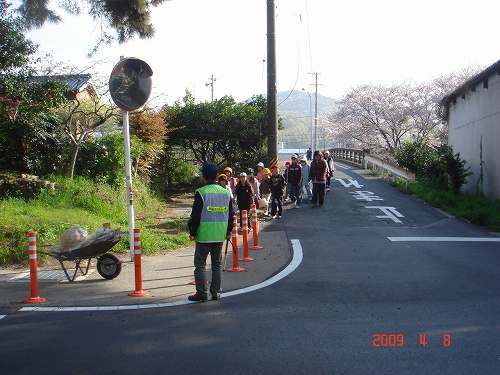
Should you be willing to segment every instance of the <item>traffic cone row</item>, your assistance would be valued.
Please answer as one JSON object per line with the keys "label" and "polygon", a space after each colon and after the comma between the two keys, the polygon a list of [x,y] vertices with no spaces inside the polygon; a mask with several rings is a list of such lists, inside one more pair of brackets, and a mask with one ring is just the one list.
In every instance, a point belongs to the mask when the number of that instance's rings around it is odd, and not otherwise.
{"label": "traffic cone row", "polygon": [[[243,247],[243,258],[239,259],[238,236],[238,220],[236,215],[233,216],[233,226],[231,238],[233,254],[233,265],[225,271],[229,272],[242,272],[247,270],[239,265],[239,261],[246,262],[251,262],[255,260],[249,256],[249,246],[248,239],[249,235],[248,224],[248,210],[243,210],[242,215]],[[30,297],[23,302],[27,304],[39,304],[47,301],[47,299],[39,296],[38,287],[38,272],[37,255],[36,232],[28,231],[28,250],[30,270]],[[140,229],[134,228],[134,260],[135,282],[135,291],[127,295],[134,297],[142,297],[151,295],[149,292],[142,289],[142,265],[141,252]],[[256,205],[252,204],[251,209],[253,233],[253,243],[252,250],[258,250],[263,248],[259,244],[259,229]],[[190,284],[194,284],[193,280]]]}
{"label": "traffic cone row", "polygon": [[[229,272],[240,272],[232,269],[245,270],[241,267],[239,267],[239,261],[244,262],[253,262],[255,259],[249,256],[249,239],[248,216],[248,211],[244,209],[241,213],[241,220],[243,247],[243,258],[238,258],[238,223],[237,216],[233,216],[232,244],[233,246],[233,267],[226,270]],[[254,250],[259,250],[263,248],[259,244],[259,228],[257,214],[257,209],[255,204],[251,204],[251,212],[253,235],[253,243],[251,249]]]}

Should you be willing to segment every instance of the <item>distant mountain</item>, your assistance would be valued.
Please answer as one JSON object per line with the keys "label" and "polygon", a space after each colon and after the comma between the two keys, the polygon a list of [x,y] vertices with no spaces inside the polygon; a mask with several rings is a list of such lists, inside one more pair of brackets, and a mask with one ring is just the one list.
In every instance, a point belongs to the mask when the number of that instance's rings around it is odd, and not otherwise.
{"label": "distant mountain", "polygon": [[[310,104],[312,107],[312,111],[314,111],[314,93],[311,93],[311,102],[310,99],[309,94],[300,90],[298,91],[293,91],[290,95],[290,91],[282,91],[277,93],[278,101],[278,112],[289,112],[300,113],[308,115],[310,114]],[[318,113],[321,114],[332,112],[335,106],[335,99],[322,95],[318,93]]]}
{"label": "distant mountain", "polygon": [[[278,101],[278,116],[282,119],[284,128],[278,134],[278,139],[280,147],[289,148],[306,148],[310,146],[311,118],[311,106],[314,113],[314,93],[311,94],[311,102],[309,95],[303,91],[295,91],[290,94],[290,90],[277,93]],[[331,113],[335,108],[335,99],[319,94],[318,95],[318,114],[321,115]],[[331,140],[323,140],[322,147],[330,144]],[[323,139],[321,131],[319,131],[318,138]]]}

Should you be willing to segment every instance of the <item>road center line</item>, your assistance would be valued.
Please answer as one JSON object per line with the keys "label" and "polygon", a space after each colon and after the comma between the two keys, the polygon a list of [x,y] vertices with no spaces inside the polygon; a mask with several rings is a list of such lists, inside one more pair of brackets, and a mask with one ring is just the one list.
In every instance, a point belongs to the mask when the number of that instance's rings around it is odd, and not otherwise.
{"label": "road center line", "polygon": [[[167,303],[157,303],[133,305],[101,306],[71,307],[46,307],[40,306],[24,307],[18,310],[21,312],[70,312],[93,311],[106,311],[129,310],[141,309],[162,308],[192,304],[198,302],[192,302],[186,299]],[[282,271],[268,279],[258,284],[240,289],[220,294],[224,298],[247,293],[255,291],[271,285],[282,279],[294,271],[301,263],[303,259],[303,251],[299,240],[295,239],[291,239],[292,249],[292,260]]]}
{"label": "road center line", "polygon": [[390,241],[395,242],[500,242],[500,238],[484,237],[387,237]]}
{"label": "road center line", "polygon": [[0,315],[0,320],[6,317],[8,315]]}

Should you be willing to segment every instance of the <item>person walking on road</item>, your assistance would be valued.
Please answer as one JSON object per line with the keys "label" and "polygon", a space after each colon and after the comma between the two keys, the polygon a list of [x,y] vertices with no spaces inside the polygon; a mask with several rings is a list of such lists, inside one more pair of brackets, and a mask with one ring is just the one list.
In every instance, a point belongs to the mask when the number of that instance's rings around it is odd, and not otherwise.
{"label": "person walking on road", "polygon": [[279,168],[276,164],[272,169],[271,184],[271,215],[273,219],[277,217],[281,219],[283,211],[283,195],[285,190],[286,184],[284,177],[279,173]]}
{"label": "person walking on road", "polygon": [[299,208],[301,203],[301,191],[300,193],[302,182],[302,169],[298,162],[298,155],[294,154],[292,157],[292,163],[288,170],[288,180],[287,182],[289,186],[289,195],[292,203],[296,203],[294,208]]}
{"label": "person walking on road", "polygon": [[227,177],[229,186],[234,196],[235,194],[235,188],[238,181],[238,179],[234,177],[233,176],[233,171],[230,167],[226,167],[223,171],[223,172]]}
{"label": "person walking on road", "polygon": [[331,179],[334,177],[335,167],[333,160],[333,159],[330,155],[330,153],[327,149],[324,153],[324,158],[327,164],[327,170],[326,187],[326,191],[328,192],[330,191],[331,183]]}
{"label": "person walking on road", "polygon": [[227,176],[224,174],[220,174],[218,177],[218,184],[223,187],[230,192],[231,200],[234,201],[233,193],[232,192],[229,186]]}
{"label": "person walking on road", "polygon": [[265,167],[263,163],[261,162],[260,161],[257,165],[257,170],[256,177],[259,183],[261,183],[264,178],[264,171]]}
{"label": "person walking on road", "polygon": [[286,161],[285,164],[285,169],[283,173],[283,175],[285,182],[285,189],[283,201],[284,203],[288,201],[289,195],[288,175],[288,174],[291,163],[291,161]]}
{"label": "person walking on road", "polygon": [[260,197],[259,188],[260,183],[254,175],[254,171],[252,168],[248,168],[247,173],[247,179],[252,188],[253,194],[254,192],[253,198],[253,202],[257,205],[259,197]]}
{"label": "person walking on road", "polygon": [[307,162],[307,158],[303,157],[300,162],[301,163],[302,171],[303,189],[305,189],[307,195],[307,199],[310,201],[312,197],[312,192],[310,186],[309,175],[310,171],[310,167]]}
{"label": "person walking on road", "polygon": [[[236,186],[235,191],[237,203],[240,214],[240,226],[242,226],[242,211],[245,210],[249,212],[251,204],[253,203],[254,194],[251,186],[247,180],[247,174],[243,172],[239,176],[239,180]],[[251,215],[248,215],[249,229],[251,228]]]}
{"label": "person walking on road", "polygon": [[327,164],[322,155],[319,151],[314,151],[314,159],[311,164],[310,170],[309,179],[313,183],[312,208],[318,207],[318,202],[320,207],[322,207],[324,203],[327,168]]}
{"label": "person walking on road", "polygon": [[260,185],[260,193],[261,199],[263,199],[267,202],[267,206],[265,209],[265,216],[269,216],[270,214],[270,207],[271,185],[271,180],[270,176],[271,172],[268,168],[264,168],[264,177]]}
{"label": "person walking on road", "polygon": [[232,223],[233,208],[229,190],[216,183],[218,170],[217,165],[210,163],[205,163],[202,168],[202,175],[206,185],[196,190],[194,201],[190,218],[188,222],[188,227],[190,234],[190,239],[196,241],[194,258],[196,293],[187,298],[191,301],[208,301],[207,285],[205,278],[205,270],[207,255],[211,255],[212,278],[210,289],[212,300],[220,299],[221,275],[222,247],[224,240],[229,240],[233,225]]}
{"label": "person walking on road", "polygon": [[312,159],[312,151],[311,147],[309,147],[306,153],[306,155],[307,161],[311,161]]}

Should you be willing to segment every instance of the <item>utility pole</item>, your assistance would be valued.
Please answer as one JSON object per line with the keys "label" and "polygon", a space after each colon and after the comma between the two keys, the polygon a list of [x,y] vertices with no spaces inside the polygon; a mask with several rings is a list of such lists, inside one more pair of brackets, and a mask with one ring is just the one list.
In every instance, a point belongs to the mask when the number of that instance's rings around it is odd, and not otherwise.
{"label": "utility pole", "polygon": [[268,108],[267,115],[269,131],[268,142],[268,153],[269,165],[272,166],[278,163],[277,136],[277,103],[276,80],[276,52],[275,29],[275,0],[267,0],[267,100]]}
{"label": "utility pole", "polygon": [[318,141],[317,136],[318,136],[317,132],[318,122],[318,102],[317,98],[318,94],[318,77],[319,73],[317,72],[313,72],[315,73],[309,73],[314,76],[314,82],[316,83],[312,84],[315,86],[315,106],[314,127],[314,137],[313,146],[312,150],[316,150],[318,147]]}
{"label": "utility pole", "polygon": [[210,82],[206,83],[206,87],[211,86],[211,101],[215,100],[214,99],[214,83],[216,80],[212,74],[210,78],[209,77]]}
{"label": "utility pole", "polygon": [[313,126],[312,107],[312,101],[311,94],[304,88],[302,88],[302,91],[306,92],[308,95],[309,99],[310,121],[310,143],[309,147],[311,147],[312,154],[313,152],[314,154],[313,135]]}

